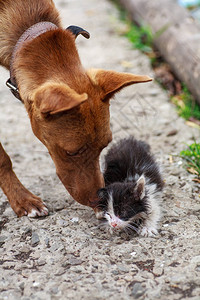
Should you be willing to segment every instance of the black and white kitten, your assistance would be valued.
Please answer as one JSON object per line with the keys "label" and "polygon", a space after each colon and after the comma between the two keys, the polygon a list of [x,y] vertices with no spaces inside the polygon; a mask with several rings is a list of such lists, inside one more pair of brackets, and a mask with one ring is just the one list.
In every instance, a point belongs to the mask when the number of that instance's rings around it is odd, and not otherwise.
{"label": "black and white kitten", "polygon": [[154,158],[150,152],[150,147],[146,142],[135,140],[133,136],[129,138],[120,140],[117,144],[113,145],[105,157],[105,168],[104,177],[106,187],[99,190],[98,195],[99,200],[98,207],[102,211],[97,214],[97,218],[105,218],[112,229],[130,229],[134,230],[143,236],[152,236],[157,234],[157,224],[161,216],[159,202],[164,183],[163,182],[159,168]]}

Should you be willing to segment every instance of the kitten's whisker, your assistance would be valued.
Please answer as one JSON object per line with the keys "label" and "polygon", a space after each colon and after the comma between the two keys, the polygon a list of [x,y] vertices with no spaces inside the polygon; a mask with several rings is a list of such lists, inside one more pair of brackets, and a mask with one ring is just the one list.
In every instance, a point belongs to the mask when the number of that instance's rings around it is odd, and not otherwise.
{"label": "kitten's whisker", "polygon": [[127,234],[128,233],[129,236],[132,232],[132,229],[128,228],[130,227],[125,227],[124,230]]}
{"label": "kitten's whisker", "polygon": [[126,224],[128,225],[126,227],[133,230],[137,233],[139,233],[138,227],[137,229],[135,226],[134,226],[130,224]]}
{"label": "kitten's whisker", "polygon": [[124,231],[128,237],[130,234],[128,229],[130,228],[126,228],[125,226]]}
{"label": "kitten's whisker", "polygon": [[97,225],[98,228],[107,227],[108,225],[107,221],[103,222],[105,221],[103,221]]}
{"label": "kitten's whisker", "polygon": [[129,223],[128,224],[135,226],[136,226],[137,229],[139,225],[139,224],[140,223],[129,220]]}

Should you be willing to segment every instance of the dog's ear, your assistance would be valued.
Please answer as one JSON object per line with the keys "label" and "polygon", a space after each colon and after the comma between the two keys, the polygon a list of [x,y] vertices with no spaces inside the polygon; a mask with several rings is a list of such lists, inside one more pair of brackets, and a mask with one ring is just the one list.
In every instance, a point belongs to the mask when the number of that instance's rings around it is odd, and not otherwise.
{"label": "dog's ear", "polygon": [[72,25],[67,28],[65,29],[71,31],[75,37],[75,38],[80,34],[86,38],[89,39],[90,37],[90,36],[89,32],[82,28],[77,26]]}
{"label": "dog's ear", "polygon": [[88,95],[86,93],[80,94],[79,94],[68,86],[64,84],[50,83],[46,83],[41,86],[41,87],[37,89],[33,97],[35,105],[39,109],[42,114],[47,114],[54,115],[61,112],[67,111],[78,106],[82,103],[88,99]]}
{"label": "dog's ear", "polygon": [[148,76],[144,75],[136,75],[129,73],[124,73],[113,71],[108,71],[100,69],[89,69],[87,73],[90,78],[95,85],[101,87],[102,91],[104,95],[104,99],[107,99],[111,97],[117,92],[121,90],[121,89],[125,87],[133,84],[146,82],[153,81],[151,80],[153,79]]}

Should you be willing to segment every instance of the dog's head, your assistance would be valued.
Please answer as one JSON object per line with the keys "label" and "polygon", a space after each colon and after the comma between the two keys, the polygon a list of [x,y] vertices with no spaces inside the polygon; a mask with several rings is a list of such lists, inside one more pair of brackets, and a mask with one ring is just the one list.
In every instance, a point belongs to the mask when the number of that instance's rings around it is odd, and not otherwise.
{"label": "dog's head", "polygon": [[76,49],[73,34],[59,30],[55,33],[48,33],[42,38],[36,40],[25,47],[20,53],[21,57],[18,68],[18,77],[19,87],[22,97],[26,98],[24,101],[30,116],[32,127],[35,134],[48,149],[51,156],[55,164],[58,176],[74,199],[83,204],[91,206],[93,201],[96,197],[96,191],[104,186],[103,176],[100,171],[99,162],[99,156],[103,148],[107,146],[113,137],[110,128],[109,103],[112,96],[123,88],[129,85],[140,82],[146,82],[152,80],[147,76],[141,76],[125,73],[95,69],[85,71],[80,62]]}

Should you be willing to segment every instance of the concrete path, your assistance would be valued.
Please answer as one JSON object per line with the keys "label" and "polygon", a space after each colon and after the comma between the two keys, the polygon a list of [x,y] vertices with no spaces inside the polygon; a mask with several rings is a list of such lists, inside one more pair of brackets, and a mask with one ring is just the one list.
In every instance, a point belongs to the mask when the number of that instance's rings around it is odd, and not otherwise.
{"label": "concrete path", "polygon": [[[45,148],[33,135],[25,109],[10,93],[4,84],[9,75],[5,70],[0,69],[0,133],[1,141],[12,158],[16,173],[27,188],[44,199],[51,212],[49,217],[41,219],[16,218],[4,195],[0,192],[0,273],[0,300],[57,299],[117,300],[124,299],[159,299],[163,300],[182,299],[199,300],[200,290],[200,222],[199,218],[200,204],[200,187],[191,179],[195,178],[186,172],[179,157],[171,157],[172,153],[176,155],[185,147],[184,143],[191,143],[193,136],[199,137],[199,132],[186,125],[184,120],[178,117],[165,92],[155,83],[139,84],[128,88],[116,96],[111,102],[111,123],[114,140],[132,134],[136,137],[148,141],[163,169],[166,185],[162,201],[163,217],[160,226],[159,235],[155,238],[129,237],[122,233],[111,236],[100,227],[91,209],[80,205],[70,198],[56,176],[54,166]],[[71,24],[80,25],[91,33],[90,41],[79,36],[77,43],[83,63],[87,68],[92,67],[109,69],[153,76],[148,59],[137,50],[133,50],[126,38],[119,36],[124,25],[119,23],[116,9],[107,0],[56,0],[56,4],[63,18],[63,23],[66,27]]]}

